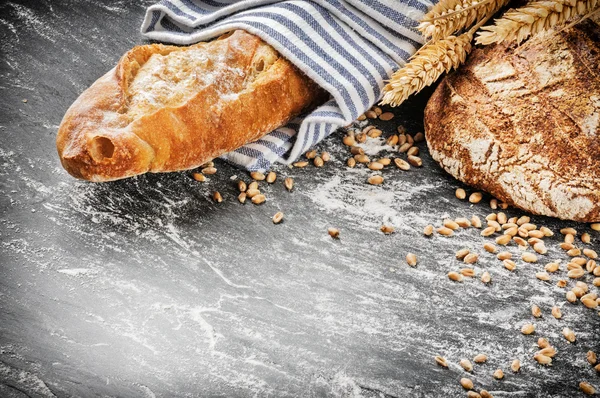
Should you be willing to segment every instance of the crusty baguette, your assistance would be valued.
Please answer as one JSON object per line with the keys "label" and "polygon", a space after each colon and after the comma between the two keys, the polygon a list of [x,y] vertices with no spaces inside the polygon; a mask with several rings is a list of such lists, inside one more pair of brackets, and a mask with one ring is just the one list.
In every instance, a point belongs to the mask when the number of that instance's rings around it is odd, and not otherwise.
{"label": "crusty baguette", "polygon": [[258,139],[308,108],[326,99],[324,91],[259,38],[244,31],[235,31],[210,42],[183,47],[154,44],[135,47],[123,56],[116,67],[99,79],[80,96],[66,112],[57,134],[57,149],[64,168],[75,177],[98,182],[120,179],[148,172],[166,172],[194,168],[220,155]]}

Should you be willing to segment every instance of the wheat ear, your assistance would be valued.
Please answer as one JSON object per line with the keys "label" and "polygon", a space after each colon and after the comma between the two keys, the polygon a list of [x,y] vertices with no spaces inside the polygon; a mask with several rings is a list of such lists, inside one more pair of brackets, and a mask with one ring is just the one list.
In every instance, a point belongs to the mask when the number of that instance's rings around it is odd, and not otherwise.
{"label": "wheat ear", "polygon": [[528,38],[529,36],[548,29],[559,24],[563,23],[574,16],[588,13],[598,6],[598,0],[553,0],[551,1],[534,1],[527,4],[526,6],[508,11],[503,14],[502,18],[495,20],[494,25],[483,27],[479,33],[476,39],[477,44],[489,45],[494,43],[509,42],[515,41],[519,43]]}
{"label": "wheat ear", "polygon": [[507,4],[511,0],[441,0],[425,15],[417,29],[427,38],[431,37],[433,41],[442,39],[457,32],[467,28],[476,22],[478,22],[487,16],[494,13]]}
{"label": "wheat ear", "polygon": [[384,88],[384,95],[381,104],[389,104],[392,106],[398,106],[410,96],[435,82],[442,74],[456,68],[464,62],[472,47],[471,42],[476,29],[472,29],[467,32],[459,36],[450,36],[445,39],[428,44],[422,47],[405,66],[394,73],[390,81]]}

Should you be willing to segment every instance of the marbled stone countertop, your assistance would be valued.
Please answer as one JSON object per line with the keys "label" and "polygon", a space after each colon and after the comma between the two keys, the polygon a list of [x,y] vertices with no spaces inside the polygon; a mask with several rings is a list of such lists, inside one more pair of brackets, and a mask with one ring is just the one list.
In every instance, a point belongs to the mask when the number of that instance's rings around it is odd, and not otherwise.
{"label": "marbled stone countertop", "polygon": [[[143,176],[113,183],[95,184],[74,180],[60,167],[55,148],[56,130],[66,109],[87,86],[112,67],[129,47],[144,42],[138,31],[148,1],[43,1],[6,1],[0,4],[0,333],[0,397],[8,397],[446,397],[466,397],[459,378],[472,377],[477,390],[486,388],[496,397],[577,397],[580,380],[600,387],[600,377],[586,361],[586,351],[600,349],[599,312],[565,302],[565,290],[555,285],[565,274],[566,255],[557,247],[561,238],[558,230],[566,225],[587,231],[589,226],[533,216],[532,222],[550,227],[557,235],[547,241],[549,252],[536,265],[518,262],[517,272],[508,272],[494,256],[481,248],[486,239],[475,229],[460,230],[454,237],[422,236],[426,224],[440,225],[442,218],[490,214],[489,198],[476,205],[454,198],[454,190],[460,186],[431,160],[424,143],[419,144],[425,166],[404,172],[390,166],[383,186],[366,185],[369,169],[344,167],[348,153],[338,132],[317,148],[331,152],[333,160],[320,169],[275,167],[280,179],[274,184],[260,184],[268,199],[262,206],[238,203],[233,175],[249,181],[248,174],[217,161],[218,174],[201,184],[193,180],[187,172]],[[419,131],[424,97],[395,110],[396,118],[380,125],[388,135],[401,123],[411,132]],[[463,267],[453,254],[465,246],[480,253],[476,277],[455,284],[445,274]],[[552,367],[542,367],[533,361],[537,337],[547,337],[558,350]],[[490,359],[467,376],[457,361],[485,352]],[[533,276],[553,259],[562,261],[562,271],[544,283]],[[570,345],[561,335],[565,325],[575,330],[577,341]],[[417,268],[408,267],[403,259],[410,250],[420,257]],[[537,325],[533,336],[521,335],[520,327],[529,321]],[[288,175],[297,181],[293,192],[287,192],[281,182]],[[395,225],[396,233],[384,236],[378,229],[384,223]],[[522,361],[522,370],[515,375],[508,367],[515,357]],[[275,226],[270,219],[278,210],[285,213],[284,223]],[[552,305],[560,306],[564,315],[560,321],[549,315]],[[224,202],[216,205],[210,195],[216,188],[223,194]],[[478,277],[488,269],[494,282],[485,286]],[[449,370],[436,365],[434,355],[447,357]],[[505,380],[495,380],[491,375],[497,367],[504,369]],[[340,240],[332,240],[326,228],[340,228]],[[543,318],[532,318],[531,305],[541,306]],[[593,231],[590,247],[598,249],[599,233]],[[513,244],[507,248],[517,256],[519,249]],[[508,216],[524,214],[508,208]]]}

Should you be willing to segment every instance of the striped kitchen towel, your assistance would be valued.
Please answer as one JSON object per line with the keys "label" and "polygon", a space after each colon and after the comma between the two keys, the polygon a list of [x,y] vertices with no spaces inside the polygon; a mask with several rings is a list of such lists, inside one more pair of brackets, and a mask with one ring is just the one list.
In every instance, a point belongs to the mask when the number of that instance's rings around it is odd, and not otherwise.
{"label": "striped kitchen towel", "polygon": [[141,30],[146,37],[159,41],[185,45],[213,38],[233,29],[242,29],[260,37],[331,94],[331,99],[305,116],[298,118],[258,140],[227,154],[223,158],[240,167],[250,170],[266,170],[276,161],[291,163],[307,150],[340,127],[348,125],[380,99],[385,81],[422,45],[423,39],[415,28],[422,16],[433,4],[427,0],[214,0],[163,0],[148,8]]}

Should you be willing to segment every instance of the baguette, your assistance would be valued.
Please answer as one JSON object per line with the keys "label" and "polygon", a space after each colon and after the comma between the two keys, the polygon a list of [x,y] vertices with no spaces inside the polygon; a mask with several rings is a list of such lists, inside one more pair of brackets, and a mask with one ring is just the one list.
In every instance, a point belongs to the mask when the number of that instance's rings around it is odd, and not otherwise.
{"label": "baguette", "polygon": [[155,44],[134,47],[121,58],[118,65],[85,90],[67,111],[58,130],[57,147],[62,166],[74,177],[97,182],[116,180],[148,172],[168,172],[194,168],[222,154],[236,149],[263,136],[309,108],[326,100],[326,93],[261,39],[238,29],[210,42],[205,42],[186,47]]}

